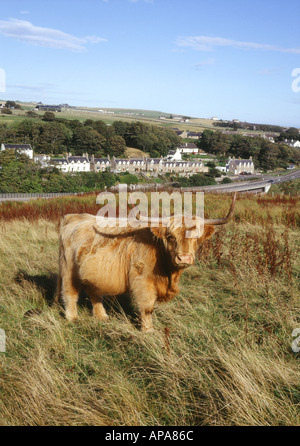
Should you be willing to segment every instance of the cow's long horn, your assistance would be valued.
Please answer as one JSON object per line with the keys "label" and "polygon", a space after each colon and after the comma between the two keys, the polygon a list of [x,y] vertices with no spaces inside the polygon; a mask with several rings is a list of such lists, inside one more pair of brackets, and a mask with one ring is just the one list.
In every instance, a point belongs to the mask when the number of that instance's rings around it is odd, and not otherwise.
{"label": "cow's long horn", "polygon": [[235,192],[228,215],[225,218],[221,219],[204,219],[204,225],[221,225],[225,224],[230,221],[234,213],[235,204],[236,200],[237,193]]}
{"label": "cow's long horn", "polygon": [[165,224],[169,222],[169,217],[162,217],[164,218],[156,217],[150,217],[152,216],[147,217],[142,215],[139,215],[139,220],[142,222],[146,222],[158,224],[158,223]]}

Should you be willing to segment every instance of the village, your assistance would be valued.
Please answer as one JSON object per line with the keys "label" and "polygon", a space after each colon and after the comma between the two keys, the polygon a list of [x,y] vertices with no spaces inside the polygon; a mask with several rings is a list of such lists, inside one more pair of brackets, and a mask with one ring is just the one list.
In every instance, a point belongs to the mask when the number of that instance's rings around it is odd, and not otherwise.
{"label": "village", "polygon": [[[1,150],[14,150],[26,155],[32,160],[37,163],[43,168],[55,167],[64,173],[87,172],[104,172],[109,170],[113,173],[119,173],[124,172],[136,174],[140,173],[148,177],[156,177],[161,174],[172,173],[181,176],[188,176],[200,173],[206,173],[210,169],[204,164],[209,161],[215,161],[215,156],[200,151],[194,143],[184,143],[168,153],[166,157],[155,158],[147,157],[139,157],[117,158],[108,156],[105,158],[98,158],[85,152],[81,156],[77,156],[67,153],[62,158],[53,158],[45,154],[34,154],[31,144],[9,144],[1,143]],[[216,168],[223,173],[227,173],[235,175],[246,174],[255,174],[255,167],[252,158],[248,159],[237,159],[229,157],[226,166],[217,166]]]}

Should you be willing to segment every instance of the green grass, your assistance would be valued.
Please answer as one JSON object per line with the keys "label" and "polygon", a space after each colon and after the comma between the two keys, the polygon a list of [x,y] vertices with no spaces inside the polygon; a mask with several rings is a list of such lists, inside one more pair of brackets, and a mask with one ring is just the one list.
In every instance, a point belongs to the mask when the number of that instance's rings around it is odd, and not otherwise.
{"label": "green grass", "polygon": [[[154,313],[154,333],[145,335],[137,330],[118,306],[109,309],[110,321],[102,324],[94,320],[86,300],[80,305],[79,322],[73,325],[64,319],[61,307],[53,303],[58,253],[58,221],[47,217],[47,204],[39,203],[41,218],[31,221],[25,218],[5,222],[5,214],[0,221],[0,327],[6,330],[8,352],[0,354],[0,425],[90,425],[131,426],[263,425],[298,425],[300,420],[299,355],[291,350],[292,330],[300,326],[299,276],[300,272],[299,251],[300,245],[298,199],[264,197],[243,197],[238,200],[235,220],[222,229],[202,248],[197,264],[186,270],[182,277],[180,294],[171,302],[157,306]],[[218,217],[227,209],[230,198],[220,201],[220,196],[209,196],[206,200],[206,211],[211,216]]]}

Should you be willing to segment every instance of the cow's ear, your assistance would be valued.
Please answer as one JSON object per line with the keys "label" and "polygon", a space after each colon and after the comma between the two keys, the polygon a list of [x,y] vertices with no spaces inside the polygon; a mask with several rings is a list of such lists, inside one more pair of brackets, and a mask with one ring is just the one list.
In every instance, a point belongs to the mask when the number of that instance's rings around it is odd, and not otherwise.
{"label": "cow's ear", "polygon": [[204,230],[203,233],[198,242],[199,245],[203,243],[206,240],[212,237],[215,231],[215,230],[214,226],[208,225],[210,226],[204,226]]}
{"label": "cow's ear", "polygon": [[167,232],[167,228],[165,227],[151,227],[150,229],[153,235],[158,238],[163,238],[165,237]]}

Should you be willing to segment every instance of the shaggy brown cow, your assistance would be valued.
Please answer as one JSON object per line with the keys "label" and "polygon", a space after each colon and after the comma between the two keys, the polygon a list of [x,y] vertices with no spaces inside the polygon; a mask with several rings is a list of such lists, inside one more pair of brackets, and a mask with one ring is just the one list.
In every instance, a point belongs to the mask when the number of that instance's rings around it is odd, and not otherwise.
{"label": "shaggy brown cow", "polygon": [[204,220],[204,231],[201,237],[187,238],[186,231],[198,230],[195,219],[190,219],[190,223],[182,227],[175,227],[173,218],[169,227],[113,228],[98,228],[96,222],[96,217],[88,214],[71,214],[64,217],[61,227],[60,236],[58,295],[64,302],[67,320],[74,321],[77,317],[77,303],[80,290],[84,289],[88,294],[93,304],[93,313],[95,317],[103,321],[108,319],[103,303],[103,296],[115,296],[130,293],[141,322],[141,330],[146,331],[152,330],[152,312],[156,301],[166,301],[172,299],[179,291],[178,285],[181,274],[186,267],[194,263],[197,251],[204,240],[210,238],[214,232],[214,225],[226,224],[233,215],[235,196],[230,211],[226,218],[217,220]]}

